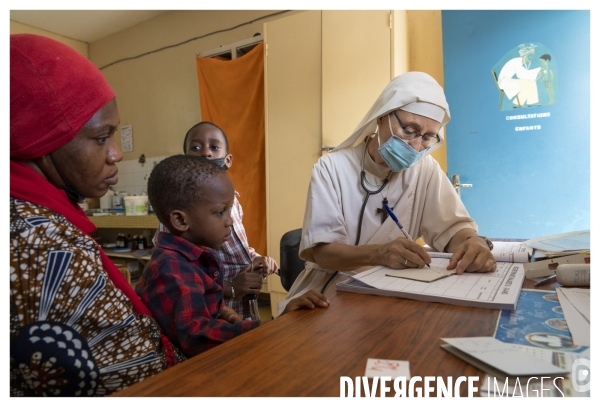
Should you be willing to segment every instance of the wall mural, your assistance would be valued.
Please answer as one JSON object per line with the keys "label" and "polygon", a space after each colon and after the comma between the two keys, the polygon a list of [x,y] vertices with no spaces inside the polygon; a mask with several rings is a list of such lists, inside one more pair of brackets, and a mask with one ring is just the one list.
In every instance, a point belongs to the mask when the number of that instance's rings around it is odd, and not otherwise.
{"label": "wall mural", "polygon": [[499,91],[499,110],[525,109],[532,107],[546,106],[555,104],[558,85],[558,78],[557,63],[551,50],[540,43],[522,43],[505,54],[491,69],[492,76]]}

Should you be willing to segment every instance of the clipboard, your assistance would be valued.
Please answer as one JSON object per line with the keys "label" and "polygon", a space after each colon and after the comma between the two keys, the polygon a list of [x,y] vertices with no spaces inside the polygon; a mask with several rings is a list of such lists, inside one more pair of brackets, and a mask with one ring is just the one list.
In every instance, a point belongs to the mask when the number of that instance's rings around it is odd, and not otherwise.
{"label": "clipboard", "polygon": [[546,260],[523,264],[525,272],[525,278],[530,279],[549,276],[555,274],[557,266],[561,264],[582,264],[590,262],[590,254],[575,254],[561,257],[557,257]]}

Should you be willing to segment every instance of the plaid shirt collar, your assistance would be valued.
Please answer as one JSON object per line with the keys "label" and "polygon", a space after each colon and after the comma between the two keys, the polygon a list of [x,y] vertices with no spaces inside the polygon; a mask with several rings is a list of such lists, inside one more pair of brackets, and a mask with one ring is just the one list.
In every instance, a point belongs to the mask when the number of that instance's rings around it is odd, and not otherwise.
{"label": "plaid shirt collar", "polygon": [[162,248],[178,252],[185,257],[189,261],[197,261],[203,253],[208,253],[214,256],[214,252],[210,248],[197,246],[183,238],[174,235],[170,233],[160,232],[156,242],[156,246]]}

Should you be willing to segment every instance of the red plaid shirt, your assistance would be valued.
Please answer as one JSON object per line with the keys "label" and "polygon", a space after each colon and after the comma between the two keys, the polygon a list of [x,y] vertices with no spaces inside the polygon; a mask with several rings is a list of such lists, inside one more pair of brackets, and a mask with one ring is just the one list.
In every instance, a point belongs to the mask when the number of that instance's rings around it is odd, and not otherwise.
{"label": "red plaid shirt", "polygon": [[[227,281],[232,281],[254,258],[259,256],[252,247],[249,247],[246,233],[242,222],[243,214],[242,208],[237,198],[239,195],[236,191],[233,206],[231,212],[231,216],[233,221],[232,234],[218,250],[207,249],[214,254],[222,268],[223,272],[223,279]],[[226,305],[235,310],[244,319],[250,318],[250,314],[248,301],[245,297],[229,298],[230,293],[226,293],[225,300]],[[153,240],[155,245],[159,232],[170,232],[163,224],[159,224],[157,231]]]}
{"label": "red plaid shirt", "polygon": [[259,326],[261,321],[241,321],[233,324],[217,318],[223,306],[222,274],[219,265],[212,254],[206,249],[194,245],[186,240],[169,233],[160,233],[150,260],[136,286],[136,291],[169,338],[189,357],[198,354]]}

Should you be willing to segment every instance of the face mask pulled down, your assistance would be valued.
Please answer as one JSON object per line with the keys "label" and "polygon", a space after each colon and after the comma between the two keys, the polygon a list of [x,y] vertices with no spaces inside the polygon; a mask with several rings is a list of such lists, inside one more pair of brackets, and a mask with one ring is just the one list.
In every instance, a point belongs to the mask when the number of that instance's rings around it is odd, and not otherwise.
{"label": "face mask pulled down", "polygon": [[391,119],[388,113],[388,123],[391,135],[390,139],[382,145],[381,145],[379,137],[379,132],[377,132],[378,142],[378,151],[390,169],[394,172],[400,172],[416,164],[425,154],[428,148],[426,148],[420,152],[417,151],[398,136],[393,133],[391,125]]}
{"label": "face mask pulled down", "polygon": [[211,160],[211,161],[221,167],[225,170],[226,170],[229,168],[225,163],[225,158],[219,158]]}

